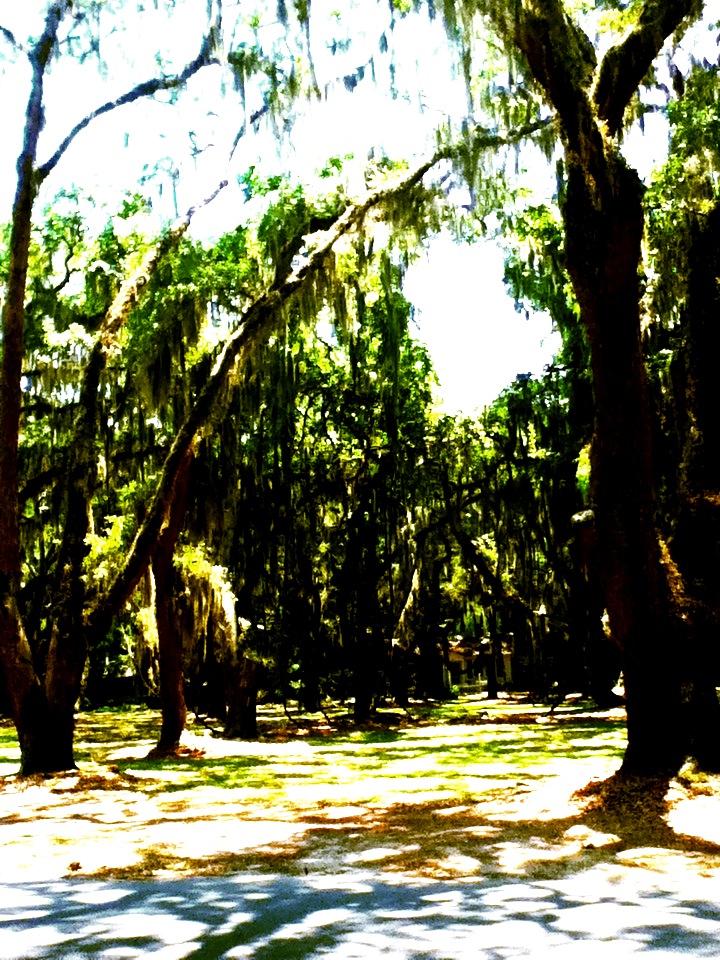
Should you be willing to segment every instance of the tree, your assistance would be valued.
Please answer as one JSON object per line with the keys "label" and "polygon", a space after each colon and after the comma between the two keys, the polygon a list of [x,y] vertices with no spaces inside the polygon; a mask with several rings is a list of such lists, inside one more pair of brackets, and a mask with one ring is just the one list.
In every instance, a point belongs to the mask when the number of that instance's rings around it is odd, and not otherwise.
{"label": "tree", "polygon": [[[170,515],[179,472],[239,353],[248,351],[268,333],[284,301],[316,274],[338,238],[361,223],[368,211],[397,192],[393,189],[375,194],[334,218],[335,230],[314,248],[312,262],[304,269],[291,272],[292,255],[278,261],[275,283],[252,299],[242,316],[245,326],[229,339],[195,406],[182,420],[143,525],[113,583],[99,596],[87,596],[83,574],[87,535],[91,527],[91,505],[97,479],[99,430],[99,393],[104,370],[136,303],[141,300],[149,279],[187,231],[195,206],[146,251],[140,266],[128,272],[99,316],[85,321],[101,325],[87,356],[82,383],[77,385],[78,410],[64,472],[52,468],[31,479],[30,487],[65,480],[61,550],[53,562],[57,572],[51,591],[50,637],[47,651],[31,650],[18,603],[21,589],[21,559],[19,473],[19,441],[22,412],[26,295],[33,209],[38,190],[79,135],[100,116],[161,91],[177,92],[200,70],[223,59],[221,4],[207,6],[210,22],[197,56],[174,76],[163,72],[94,109],[72,127],[49,159],[38,163],[38,146],[44,121],[45,82],[56,58],[81,50],[81,61],[99,54],[99,37],[92,32],[106,11],[90,2],[73,5],[69,0],[48,5],[42,36],[25,49],[4,26],[1,35],[17,55],[28,56],[32,70],[23,148],[18,161],[18,181],[11,224],[3,322],[2,378],[0,384],[0,500],[0,651],[21,746],[23,772],[72,767],[73,714],[88,644],[101,642],[113,618],[146,570]],[[272,51],[263,50],[254,17],[252,45],[242,40],[226,54],[245,106],[248,79],[259,76],[263,106],[247,116],[234,143],[265,112],[271,116],[304,90],[294,56],[284,53],[286,70]],[[296,11],[311,64],[308,4]],[[416,184],[430,167],[426,166],[409,178],[409,186]],[[310,70],[311,90],[318,93],[314,67]],[[66,272],[73,254],[69,247]],[[293,240],[299,251],[302,237]]]}
{"label": "tree", "polygon": [[[238,360],[246,364],[279,322],[286,302],[316,287],[318,305],[330,292],[317,278],[329,273],[334,244],[347,233],[360,230],[374,210],[396,208],[396,217],[423,191],[422,178],[450,152],[446,148],[403,178],[392,174],[355,204],[338,196],[319,219],[309,211],[293,222],[283,241],[275,246],[260,272],[270,278],[243,294],[236,324],[230,329],[211,368],[205,364],[194,403],[186,404],[173,426],[174,435],[137,532],[116,566],[116,575],[97,593],[88,590],[83,571],[98,475],[101,397],[107,363],[157,273],[181,242],[196,211],[196,206],[142,252],[140,266],[125,271],[121,283],[111,283],[97,315],[84,317],[84,323],[100,326],[87,342],[82,377],[74,386],[76,414],[62,472],[54,468],[28,480],[31,488],[60,480],[64,488],[59,551],[54,560],[54,582],[50,587],[49,640],[46,651],[30,649],[19,607],[21,546],[19,534],[18,443],[22,394],[25,303],[35,179],[52,166],[35,167],[43,75],[63,15],[70,15],[70,6],[52,6],[42,44],[34,52],[38,67],[27,122],[29,145],[22,158],[20,183],[11,234],[4,337],[3,430],[15,439],[5,447],[2,480],[7,496],[3,504],[5,587],[1,652],[21,744],[23,773],[72,767],[73,714],[88,647],[102,643],[113,620],[153,560],[166,579],[170,547],[179,530],[180,519],[172,510],[188,457],[221,396]],[[175,76],[133,88],[136,95],[183,82]],[[485,147],[502,142],[502,137],[476,130],[472,135]],[[174,697],[176,720],[167,719],[176,732],[165,739],[173,741],[182,721],[182,703]],[[294,263],[309,234],[315,235],[304,260]],[[103,260],[92,268],[110,278],[114,268]],[[198,70],[209,56],[207,40],[195,66]],[[65,140],[68,145],[84,126],[80,123]],[[109,235],[107,252],[117,260]],[[66,268],[75,252],[69,244]],[[128,101],[127,97],[113,102],[114,107]],[[62,149],[52,157],[55,164],[62,154]],[[179,691],[177,676],[170,686]],[[159,610],[164,627],[166,610]]]}
{"label": "tree", "polygon": [[594,396],[595,428],[592,450],[592,492],[602,584],[613,638],[622,651],[628,716],[628,745],[622,769],[629,773],[662,773],[678,769],[687,748],[679,718],[681,705],[679,677],[670,667],[677,638],[679,613],[669,572],[669,559],[657,537],[651,411],[641,340],[639,270],[643,232],[642,184],[620,155],[619,142],[629,104],[668,37],[701,12],[694,0],[649,0],[641,5],[626,36],[610,47],[598,64],[591,41],[559,0],[541,0],[509,6],[470,4],[464,10],[485,14],[507,45],[512,61],[519,55],[557,116],[566,165],[566,190],[562,209],[565,234],[565,259],[590,346]]}
{"label": "tree", "polygon": [[689,656],[677,652],[676,666],[683,680],[690,754],[705,768],[718,769],[719,760],[716,732],[719,721],[716,690],[718,671],[717,625],[720,621],[720,599],[717,592],[717,493],[720,481],[712,452],[717,444],[713,361],[717,348],[717,326],[713,320],[719,272],[718,193],[714,169],[717,163],[718,95],[717,67],[694,62],[679,97],[667,105],[671,129],[670,153],[666,164],[654,175],[645,199],[648,221],[649,281],[646,296],[654,317],[648,348],[649,368],[658,423],[659,453],[656,471],[661,498],[663,531],[683,579],[683,612],[690,629]]}
{"label": "tree", "polygon": [[[45,165],[36,162],[46,74],[62,42],[62,25],[84,30],[86,7],[57,2],[49,7],[42,37],[29,48],[33,74],[12,224],[3,335],[0,423],[0,648],[27,772],[72,765],[72,715],[88,643],[97,645],[151,562],[166,583],[182,520],[172,509],[181,502],[185,470],[237,367],[246,373],[271,333],[288,332],[287,309],[306,318],[333,303],[338,321],[358,290],[358,276],[335,273],[335,244],[347,234],[362,235],[367,219],[378,213],[401,234],[424,235],[439,223],[421,180],[442,160],[470,185],[471,212],[478,224],[498,199],[497,152],[536,133],[548,150],[557,131],[565,154],[561,191],[564,261],[580,312],[592,369],[595,432],[592,448],[592,488],[597,564],[614,639],[622,652],[628,705],[629,740],[624,770],[657,773],[675,768],[689,748],[687,729],[677,722],[682,680],[669,666],[683,620],[682,582],[658,531],[652,410],[642,346],[639,268],[643,230],[642,184],[621,158],[619,142],[631,102],[667,37],[701,12],[694,2],[650,0],[621,14],[630,29],[598,62],[590,41],[559,0],[506,3],[446,3],[446,22],[461,51],[470,113],[480,84],[493,83],[498,107],[489,132],[468,116],[459,135],[444,135],[438,152],[406,176],[397,177],[389,163],[375,165],[379,184],[355,203],[336,193],[331,204],[310,209],[301,191],[291,192],[282,218],[270,216],[257,238],[265,248],[252,283],[238,294],[232,322],[214,355],[197,364],[194,399],[181,383],[149,501],[109,583],[94,595],[87,590],[83,573],[97,481],[101,386],[109,358],[160,268],[180,245],[196,208],[145,250],[140,269],[126,270],[119,284],[101,267],[110,288],[85,350],[82,378],[75,383],[77,410],[65,465],[59,551],[43,569],[52,569],[47,658],[30,648],[20,610],[21,576],[19,454],[27,281],[33,207],[37,186],[95,117],[160,90],[176,90],[218,55],[221,16],[217,8],[197,59],[173,77],[162,74],[97,109],[76,125]],[[349,343],[353,382],[340,409],[349,438],[361,449],[345,504],[347,541],[337,553],[341,568],[336,615],[354,652],[358,714],[367,714],[372,691],[360,626],[379,655],[384,631],[401,620],[418,580],[427,623],[439,621],[439,576],[454,563],[446,532],[451,528],[465,563],[485,582],[485,591],[519,623],[525,617],[464,529],[451,495],[412,487],[401,469],[399,325],[390,323],[380,336],[384,388],[379,419],[357,399],[368,352],[360,341]],[[298,428],[292,409],[295,369],[280,347],[267,356],[282,388],[277,416],[257,411],[259,475],[247,484],[257,502],[265,504],[273,487],[267,533],[273,532],[263,584],[277,591],[282,550],[284,600],[294,593],[303,603],[281,608],[280,633],[297,617],[308,621],[303,662],[308,700],[317,699],[317,670],[312,664],[317,635],[318,592],[302,556],[316,540],[309,510],[299,510],[294,451]],[[537,600],[536,559],[558,571],[568,560],[555,541],[568,526],[559,516],[574,497],[551,504],[527,491],[541,474],[532,459],[536,432],[546,428],[520,385],[496,410],[503,442],[521,448],[524,472],[507,480],[507,489],[538,513],[534,531],[517,555],[528,560],[520,590]],[[226,54],[246,108],[248,77],[263,76],[268,114],[296,96],[303,84],[292,57],[288,68],[260,42],[259,21],[251,20],[245,40]],[[511,69],[507,90],[499,88],[496,65],[473,78],[470,58],[479,13],[504,43]],[[316,97],[321,85],[312,52],[309,5],[298,4],[292,16],[282,3],[279,22],[286,39],[294,33],[308,58],[307,91]],[[387,602],[378,587],[386,564],[401,552],[400,505],[418,496],[409,515],[425,518],[427,531],[387,579]],[[696,260],[694,303],[715,268]],[[175,717],[171,741],[182,724],[181,688],[175,668]],[[395,283],[382,282],[387,317],[395,311]],[[697,420],[707,410],[694,387],[687,397]],[[686,488],[698,490],[701,482],[687,455]],[[688,351],[689,382],[699,382],[698,354]],[[372,449],[373,430],[385,435],[382,456]],[[343,78],[349,90],[363,78],[365,67]],[[492,175],[482,161],[487,155],[497,167]],[[359,428],[366,434],[364,447],[352,433]],[[248,613],[258,599],[247,589]],[[689,581],[701,580],[686,561]],[[392,25],[403,16],[392,3]],[[44,479],[58,479],[51,466]]]}
{"label": "tree", "polygon": [[[21,746],[23,773],[72,767],[72,713],[85,661],[85,639],[80,617],[83,603],[81,570],[88,522],[87,503],[95,465],[90,452],[95,440],[98,379],[115,336],[137,294],[141,274],[130,278],[107,314],[86,377],[84,404],[77,426],[78,445],[68,492],[68,512],[62,555],[57,619],[44,676],[36,670],[18,609],[21,572],[18,453],[22,404],[22,379],[25,350],[25,301],[33,209],[39,186],[53,170],[73,141],[96,117],[161,90],[175,90],[205,66],[216,62],[215,48],[220,24],[220,10],[211,7],[213,18],[196,59],[176,76],[160,76],[136,85],[120,97],[102,105],[74,126],[47,162],[38,164],[38,146],[44,122],[44,94],[47,75],[67,36],[60,34],[65,25],[71,31],[83,23],[88,11],[66,0],[49,4],[42,34],[26,51],[33,71],[25,118],[24,142],[17,166],[18,177],[9,240],[10,256],[3,316],[3,346],[0,391],[0,652]],[[173,235],[172,244],[187,228],[187,224]],[[155,262],[151,256],[145,265],[151,271]],[[83,475],[90,464],[90,476]]]}

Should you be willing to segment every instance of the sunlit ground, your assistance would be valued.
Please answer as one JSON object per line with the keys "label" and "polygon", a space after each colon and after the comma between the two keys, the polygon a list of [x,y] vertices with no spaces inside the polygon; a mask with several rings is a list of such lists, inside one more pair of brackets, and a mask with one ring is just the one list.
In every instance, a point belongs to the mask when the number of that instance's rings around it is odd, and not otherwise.
{"label": "sunlit ground", "polygon": [[223,741],[198,724],[186,734],[184,755],[168,760],[147,759],[159,730],[159,715],[143,709],[81,715],[78,725],[78,775],[22,780],[15,777],[18,755],[12,727],[0,725],[0,825],[3,853],[0,878],[49,879],[66,876],[133,878],[225,873],[248,869],[299,876],[347,873],[371,867],[389,875],[422,878],[557,877],[602,863],[616,866],[643,864],[671,872],[681,867],[715,874],[720,864],[720,789],[716,777],[604,795],[572,795],[591,780],[602,781],[618,768],[624,744],[624,725],[619,711],[600,714],[574,706],[557,712],[519,702],[467,698],[429,712],[418,705],[411,718],[396,713],[361,730],[317,716],[288,721],[276,708],[263,708],[258,742]]}

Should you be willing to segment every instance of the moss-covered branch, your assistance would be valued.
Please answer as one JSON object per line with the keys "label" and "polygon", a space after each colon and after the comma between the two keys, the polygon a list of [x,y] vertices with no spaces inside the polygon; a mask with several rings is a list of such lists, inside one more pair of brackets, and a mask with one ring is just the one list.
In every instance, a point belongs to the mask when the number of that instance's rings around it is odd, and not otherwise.
{"label": "moss-covered branch", "polygon": [[[102,630],[131,594],[146,569],[171,504],[176,474],[190,445],[210,417],[216,402],[237,364],[243,365],[257,347],[270,336],[282,312],[282,307],[322,270],[334,246],[342,237],[361,227],[371,213],[416,186],[433,167],[453,156],[454,147],[442,149],[398,182],[378,188],[345,209],[328,229],[316,235],[306,260],[288,274],[281,273],[274,284],[245,310],[240,327],[229,337],[217,359],[211,374],[190,412],[180,427],[165,461],[159,482],[145,517],[125,560],[114,581],[88,612],[86,621],[90,631]],[[490,149],[516,142],[547,126],[547,121],[533,123],[504,135],[477,129],[473,136],[479,144]]]}
{"label": "moss-covered branch", "polygon": [[626,107],[668,37],[679,28],[685,19],[700,16],[704,4],[698,0],[647,0],[641,11],[636,24],[622,42],[610,48],[601,62],[593,92],[593,97],[599,118],[605,122],[611,135],[617,134],[621,127]]}

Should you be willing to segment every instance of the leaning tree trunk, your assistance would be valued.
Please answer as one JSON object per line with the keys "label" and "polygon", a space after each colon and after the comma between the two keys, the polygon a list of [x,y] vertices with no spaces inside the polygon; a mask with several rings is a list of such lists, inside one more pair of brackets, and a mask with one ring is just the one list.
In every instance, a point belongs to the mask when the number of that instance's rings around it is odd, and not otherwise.
{"label": "leaning tree trunk", "polygon": [[45,72],[55,49],[60,22],[71,7],[70,0],[53,3],[47,10],[44,32],[28,53],[32,71],[32,83],[26,111],[24,141],[17,165],[18,179],[11,224],[9,269],[2,318],[2,357],[0,371],[0,653],[21,750],[21,774],[65,769],[66,757],[57,755],[51,732],[47,700],[43,685],[35,667],[18,608],[18,596],[21,578],[21,557],[18,486],[19,441],[22,401],[22,367],[24,355],[25,302],[33,205],[36,195],[35,165],[39,135],[44,122],[43,95]]}

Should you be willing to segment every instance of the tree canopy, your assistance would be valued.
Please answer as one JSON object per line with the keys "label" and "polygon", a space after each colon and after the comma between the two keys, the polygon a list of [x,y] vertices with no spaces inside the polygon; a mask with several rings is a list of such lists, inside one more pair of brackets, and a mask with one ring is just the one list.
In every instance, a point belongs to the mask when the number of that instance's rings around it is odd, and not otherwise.
{"label": "tree canopy", "polygon": [[[622,669],[628,718],[627,772],[675,770],[688,755],[717,768],[717,490],[711,374],[717,277],[717,66],[684,51],[683,37],[692,27],[698,45],[710,28],[696,2],[563,4],[557,1],[375,5],[364,20],[352,5],[330,16],[306,2],[248,9],[216,2],[136,4],[56,1],[20,37],[16,23],[0,25],[7,74],[24,75],[27,94],[15,197],[0,251],[3,288],[0,441],[0,656],[26,773],[72,767],[74,709],[79,697],[99,704],[110,680],[126,677],[163,705],[160,751],[176,748],[189,706],[223,720],[228,735],[254,736],[256,699],[261,693],[316,709],[325,696],[353,699],[355,720],[366,720],[380,698],[447,697],[459,670],[484,671],[491,694],[505,682],[546,697],[579,689],[607,705]],[[519,375],[483,414],[468,418],[444,416],[434,401],[432,357],[413,333],[413,308],[403,294],[403,272],[429,238],[445,229],[463,243],[492,235],[506,252],[506,285],[519,311],[548,311],[563,338],[562,350],[542,376]],[[393,114],[406,97],[433,139],[391,155],[380,135],[367,156],[329,155],[307,171],[294,144],[364,98]],[[150,133],[142,145],[144,172],[103,204],[78,186],[72,171],[82,142],[100,128],[131,145],[137,136],[124,111],[145,105],[174,148],[171,156]],[[670,159],[643,182],[623,154],[623,140],[652,113],[667,118]],[[220,204],[229,229],[193,233],[193,224]],[[98,165],[113,163],[112,148],[90,139]],[[69,113],[58,107],[73,82],[83,90]],[[425,89],[428,50],[444,68]]]}

